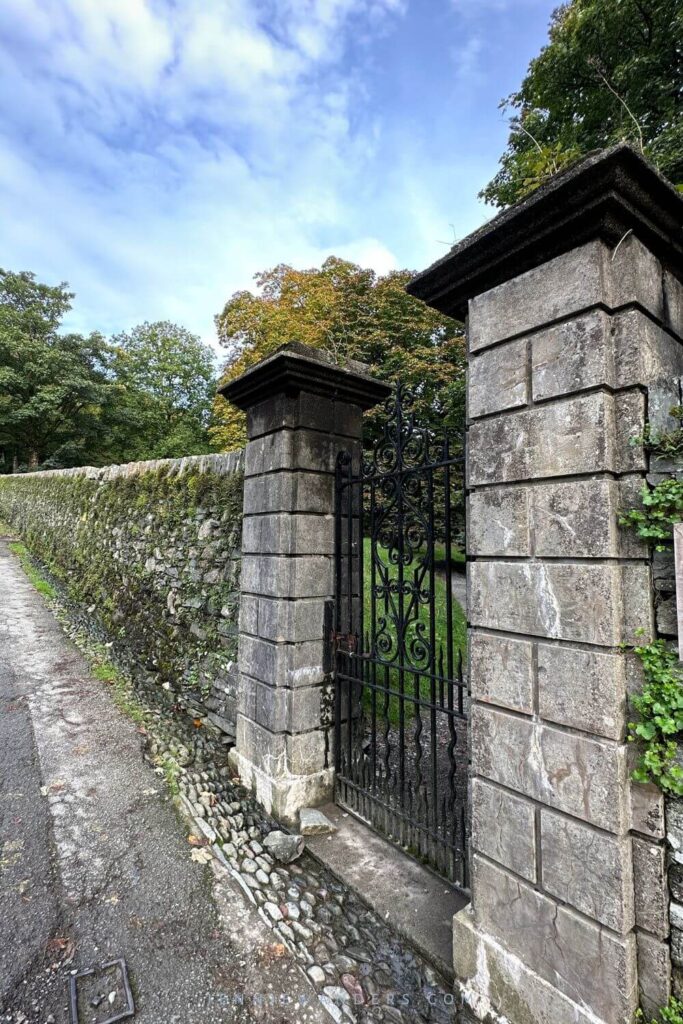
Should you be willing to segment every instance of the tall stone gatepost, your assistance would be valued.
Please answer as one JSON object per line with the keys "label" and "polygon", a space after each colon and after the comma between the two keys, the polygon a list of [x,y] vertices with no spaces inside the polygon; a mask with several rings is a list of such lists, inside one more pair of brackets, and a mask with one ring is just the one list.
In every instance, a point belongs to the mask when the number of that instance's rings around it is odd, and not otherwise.
{"label": "tall stone gatepost", "polygon": [[247,413],[242,564],[238,657],[239,683],[235,757],[237,770],[269,813],[286,822],[293,822],[299,809],[331,799],[333,783],[331,676],[325,632],[333,623],[325,604],[334,596],[335,495],[334,490],[337,454],[343,449],[359,456],[362,412],[388,396],[391,388],[363,373],[362,364],[335,365],[320,352],[295,342],[282,348],[221,390],[225,397]]}
{"label": "tall stone gatepost", "polygon": [[470,623],[472,904],[454,918],[454,965],[465,996],[480,1016],[493,1011],[518,1024],[586,1024],[630,1022],[641,998],[650,1007],[664,1003],[669,993],[668,927],[657,866],[664,834],[661,793],[630,781],[627,693],[640,684],[634,656],[622,647],[654,629],[648,552],[617,526],[620,509],[636,505],[647,466],[640,441],[647,413],[648,384],[682,374],[682,349],[672,329],[683,308],[682,269],[683,201],[669,185],[629,147],[620,146],[582,162],[463,241],[410,285],[409,291],[444,313],[468,320],[468,618]]}

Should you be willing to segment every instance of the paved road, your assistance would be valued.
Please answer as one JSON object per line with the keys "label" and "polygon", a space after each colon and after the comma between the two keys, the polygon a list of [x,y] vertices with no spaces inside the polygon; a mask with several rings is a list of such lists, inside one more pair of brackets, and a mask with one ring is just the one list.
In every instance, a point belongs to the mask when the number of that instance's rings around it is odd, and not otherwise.
{"label": "paved road", "polygon": [[[91,678],[86,662],[62,632],[42,598],[31,587],[4,540],[0,540],[0,1021],[68,1024],[66,985],[68,973],[124,955],[129,965],[140,1024],[208,1024],[231,1021],[330,1021],[292,961],[275,954],[272,933],[227,881],[217,883],[210,868],[191,861],[187,832],[164,793],[163,784],[142,758],[140,737],[134,725],[115,708],[103,684]],[[88,1009],[80,1021],[102,1020],[106,1014]]]}

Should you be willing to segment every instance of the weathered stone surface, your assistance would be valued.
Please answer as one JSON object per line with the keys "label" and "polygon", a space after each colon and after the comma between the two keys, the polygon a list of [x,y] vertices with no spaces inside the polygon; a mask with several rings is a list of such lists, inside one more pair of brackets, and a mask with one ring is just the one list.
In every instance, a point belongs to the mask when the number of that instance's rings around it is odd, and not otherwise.
{"label": "weathered stone surface", "polygon": [[[682,371],[683,353],[678,342],[656,324],[639,309],[627,309],[611,316],[611,327],[615,347],[614,384],[618,387],[627,387],[635,385],[648,385],[680,376]],[[648,417],[650,411],[648,400]]]}
{"label": "weathered stone surface", "polygon": [[472,849],[485,855],[532,882],[536,882],[535,815],[533,804],[504,790],[490,784],[476,777],[472,783]]}
{"label": "weathered stone surface", "polygon": [[529,271],[470,300],[468,324],[468,340],[470,352],[475,352],[498,341],[529,331],[577,311],[588,308],[603,301],[602,270],[605,255],[602,243],[595,241],[568,252],[533,270]]}
{"label": "weathered stone surface", "polygon": [[494,487],[472,492],[468,499],[467,523],[468,535],[468,550],[470,555],[479,556],[507,555],[522,556],[531,554],[529,519],[529,489],[525,486]]}
{"label": "weathered stone surface", "polygon": [[531,714],[533,709],[533,670],[532,665],[533,651],[532,644],[528,641],[472,631],[470,635],[470,688],[474,699]]}
{"label": "weathered stone surface", "polygon": [[285,429],[248,442],[245,451],[245,461],[244,465],[245,477],[266,474],[280,470],[311,470],[330,473],[334,472],[337,454],[340,446],[335,439],[326,433],[303,430],[293,430]]}
{"label": "weathered stone surface", "polygon": [[625,731],[626,687],[625,658],[622,654],[603,653],[540,643],[538,647],[538,669],[539,713],[543,719],[616,740],[623,739]]}
{"label": "weathered stone surface", "polygon": [[285,863],[290,863],[298,858],[303,852],[305,845],[305,840],[301,835],[293,834],[288,834],[278,830],[275,830],[267,834],[263,841],[264,847],[279,861]]}
{"label": "weathered stone surface", "polygon": [[478,1019],[485,1020],[489,1014],[499,1014],[516,1024],[595,1024],[595,1017],[582,1001],[574,1002],[530,968],[523,958],[516,956],[489,935],[482,932],[475,926],[473,909],[470,905],[454,916],[453,938],[454,964],[461,994],[465,1003]]}
{"label": "weathered stone surface", "polygon": [[312,835],[330,834],[337,831],[336,827],[322,812],[315,808],[301,808],[299,812],[300,831],[303,836]]}
{"label": "weathered stone surface", "polygon": [[252,678],[243,672],[240,679],[239,698],[239,710],[245,715],[272,732],[306,732],[320,727],[322,721],[327,715],[324,707],[331,708],[333,698],[326,683],[315,686],[300,686],[292,689],[284,685],[263,682]]}
{"label": "weathered stone surface", "polygon": [[644,434],[646,413],[645,396],[642,392],[633,390],[615,395],[613,401],[615,432],[615,453],[613,463],[614,470],[619,473],[643,471],[648,467],[644,446],[638,441]]}
{"label": "weathered stone surface", "polygon": [[621,934],[630,931],[634,924],[633,878],[630,845],[626,838],[611,836],[579,822],[542,809],[541,817],[542,881],[544,891],[577,909],[589,917]]}
{"label": "weathered stone surface", "polygon": [[471,358],[468,365],[468,412],[471,419],[503,410],[525,405],[527,401],[527,343],[524,339],[502,345]]}
{"label": "weathered stone surface", "polygon": [[323,639],[296,643],[275,643],[241,633],[239,643],[239,660],[241,673],[273,686],[297,687],[302,686],[309,687],[323,682],[326,674],[323,667]]}
{"label": "weathered stone surface", "polygon": [[243,522],[242,550],[244,554],[327,555],[334,555],[334,518],[333,514],[321,515],[278,513],[266,513],[257,515],[246,515]]}
{"label": "weathered stone surface", "polygon": [[600,392],[568,398],[530,409],[515,412],[472,423],[469,433],[469,486],[598,472],[615,468],[615,436],[614,396]]}
{"label": "weathered stone surface", "polygon": [[315,473],[303,474],[290,471],[283,471],[275,473],[247,478],[244,482],[244,507],[246,511],[279,512],[328,513],[334,507],[334,473]]}
{"label": "weathered stone surface", "polygon": [[638,304],[661,320],[664,312],[661,265],[655,256],[633,233],[621,241],[618,248],[611,251],[607,247],[603,247],[602,258],[606,301],[613,309],[629,303]]}
{"label": "weathered stone surface", "polygon": [[576,392],[601,385],[613,386],[612,342],[610,338],[611,316],[599,308],[540,331],[531,337],[531,349],[532,391],[534,402]]}
{"label": "weathered stone surface", "polygon": [[513,953],[572,1000],[590,1009],[599,1017],[606,1021],[630,1020],[635,1010],[637,998],[635,939],[633,933],[621,939],[535,890],[530,886],[475,854],[473,858],[473,876],[476,894],[475,918],[480,928],[499,940]]}
{"label": "weathered stone surface", "polygon": [[647,631],[652,619],[648,570],[646,566],[579,563],[512,563],[477,561],[468,564],[470,622],[475,626],[560,639],[581,641],[610,646],[633,639],[635,629],[643,628]]}
{"label": "weathered stone surface", "polygon": [[334,434],[354,440],[360,435],[362,413],[360,407],[321,396],[301,392],[296,395],[282,394],[271,397],[255,405],[247,413],[247,433],[250,440],[265,434],[288,428],[302,428]]}
{"label": "weathered stone surface", "polygon": [[600,479],[537,483],[529,488],[529,508],[534,540],[533,554],[539,557],[613,557],[620,553],[622,534],[616,523],[621,509],[618,487],[615,481]]}
{"label": "weathered stone surface", "polygon": [[241,755],[251,761],[255,767],[278,778],[285,779],[289,776],[298,776],[313,775],[327,767],[326,762],[325,736],[323,732],[318,730],[300,734],[288,734],[280,732],[271,732],[238,712],[236,735],[236,745]]}
{"label": "weathered stone surface", "polygon": [[663,274],[664,312],[664,321],[667,327],[675,333],[679,338],[683,340],[683,285],[679,279],[667,269]]}
{"label": "weathered stone surface", "polygon": [[302,598],[294,602],[253,595],[243,594],[241,600],[239,626],[241,631],[268,640],[280,642],[299,642],[317,640],[323,637],[325,606],[325,598]]}
{"label": "weathered stone surface", "polygon": [[294,558],[274,555],[267,557],[249,555],[243,557],[241,584],[243,593],[282,598],[300,598],[327,597],[331,595],[333,584],[333,557],[317,555],[301,555]]}
{"label": "weathered stone surface", "polygon": [[666,870],[666,855],[663,845],[632,837],[632,850],[635,893],[635,912],[637,925],[661,939],[667,938],[669,932],[667,879]]}
{"label": "weathered stone surface", "polygon": [[644,784],[631,782],[629,786],[629,793],[631,809],[632,830],[654,838],[661,838],[665,835],[664,818],[664,801],[662,791],[653,784]]}
{"label": "weathered stone surface", "polygon": [[644,932],[636,932],[638,981],[640,1002],[647,1017],[651,1019],[655,1018],[662,1007],[666,1005],[671,994],[671,962],[668,944]]}
{"label": "weathered stone surface", "polygon": [[666,837],[672,859],[677,863],[683,864],[683,800],[669,798],[666,802]]}
{"label": "weathered stone surface", "polygon": [[566,732],[477,703],[472,709],[472,769],[474,773],[547,805],[615,833],[623,832],[628,822],[626,761],[624,748],[613,743]]}

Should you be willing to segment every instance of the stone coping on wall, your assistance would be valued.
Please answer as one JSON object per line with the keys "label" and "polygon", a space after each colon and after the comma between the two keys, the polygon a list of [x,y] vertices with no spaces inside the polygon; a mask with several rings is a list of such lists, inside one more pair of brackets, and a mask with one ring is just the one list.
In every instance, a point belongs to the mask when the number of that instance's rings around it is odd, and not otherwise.
{"label": "stone coping on wall", "polygon": [[408,292],[446,315],[462,319],[466,316],[468,300],[508,280],[513,266],[515,276],[536,268],[596,237],[615,247],[627,233],[633,232],[667,268],[680,275],[683,261],[683,198],[669,182],[630,145],[623,143],[590,155],[557,175],[527,198],[504,211],[453,247],[451,251],[413,279],[407,287]]}
{"label": "stone coping on wall", "polygon": [[244,466],[244,449],[231,452],[142,461],[97,467],[87,466],[38,471],[31,473],[7,475],[6,479],[17,480],[29,478],[75,477],[82,476],[104,482],[123,477],[129,477],[166,468],[168,473],[179,476],[191,471],[203,472],[212,472],[222,476],[241,471]]}

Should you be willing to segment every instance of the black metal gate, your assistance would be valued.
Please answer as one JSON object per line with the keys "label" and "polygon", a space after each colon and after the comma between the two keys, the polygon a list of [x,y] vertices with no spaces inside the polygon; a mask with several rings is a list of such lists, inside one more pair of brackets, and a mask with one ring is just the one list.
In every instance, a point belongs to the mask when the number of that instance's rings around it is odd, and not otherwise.
{"label": "black metal gate", "polygon": [[434,431],[415,425],[410,394],[400,386],[386,407],[387,419],[381,436],[370,453],[342,452],[337,461],[336,503],[335,716],[336,801],[367,822],[464,891],[468,888],[467,835],[468,694],[462,668],[466,637],[464,609],[464,537],[465,515],[464,456],[462,438],[436,437]]}

